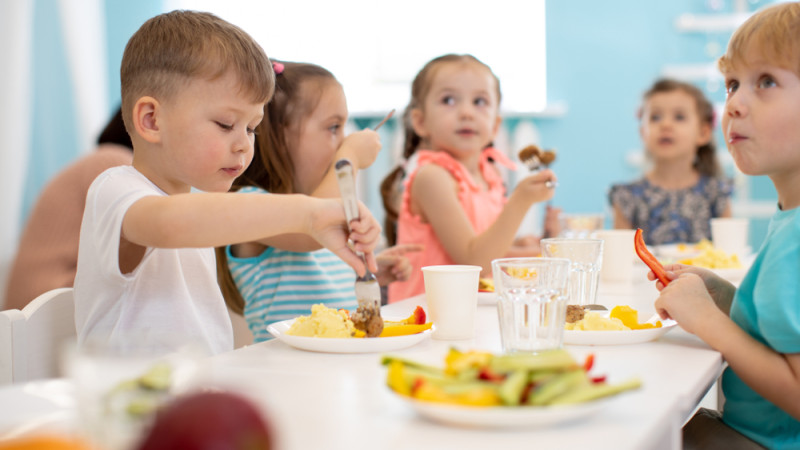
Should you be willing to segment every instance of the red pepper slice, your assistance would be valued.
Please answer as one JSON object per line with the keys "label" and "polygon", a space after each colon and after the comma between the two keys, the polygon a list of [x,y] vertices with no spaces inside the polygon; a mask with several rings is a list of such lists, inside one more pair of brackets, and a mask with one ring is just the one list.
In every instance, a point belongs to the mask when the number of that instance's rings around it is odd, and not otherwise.
{"label": "red pepper slice", "polygon": [[583,365],[583,369],[585,372],[589,372],[593,366],[594,362],[594,354],[588,354]]}
{"label": "red pepper slice", "polygon": [[643,233],[641,229],[637,228],[634,239],[635,250],[638,256],[653,272],[658,280],[662,282],[662,284],[666,286],[669,282],[668,278],[667,278],[665,269],[652,253],[650,253],[645,244],[643,237]]}

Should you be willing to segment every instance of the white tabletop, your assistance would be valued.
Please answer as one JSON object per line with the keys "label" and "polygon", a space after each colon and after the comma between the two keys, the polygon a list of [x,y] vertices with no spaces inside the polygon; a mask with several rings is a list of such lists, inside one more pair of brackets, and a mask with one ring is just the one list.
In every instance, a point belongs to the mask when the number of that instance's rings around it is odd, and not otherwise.
{"label": "white tabletop", "polygon": [[[568,448],[617,449],[680,448],[680,428],[722,370],[722,357],[695,337],[676,327],[657,341],[642,344],[615,346],[566,346],[579,362],[589,353],[595,353],[595,374],[607,374],[611,383],[637,376],[643,380],[642,388],[611,399],[600,413],[587,418],[553,427],[503,430],[462,428],[438,424],[420,417],[402,400],[396,397],[385,385],[386,371],[380,364],[380,354],[332,354],[301,351],[275,340],[250,346],[210,358],[205,373],[213,383],[244,393],[259,405],[276,431],[278,448],[283,450],[328,449],[481,449],[526,445],[549,449]],[[42,401],[43,381],[0,388],[0,439],[36,426],[37,421],[60,416],[63,422],[75,407],[67,402]],[[390,353],[440,366],[449,347],[454,346],[463,350],[478,349],[501,352],[496,309],[491,306],[479,306],[476,321],[476,338],[463,341],[443,341],[428,339],[412,347]],[[650,284],[639,283],[631,286],[604,286],[598,301],[609,306],[626,304],[637,308],[645,318],[652,312],[652,300],[658,295]],[[424,296],[383,307],[386,316],[408,316],[417,304],[425,306]],[[62,382],[54,397],[69,394],[70,388]],[[25,417],[14,419],[20,410],[27,411]]]}

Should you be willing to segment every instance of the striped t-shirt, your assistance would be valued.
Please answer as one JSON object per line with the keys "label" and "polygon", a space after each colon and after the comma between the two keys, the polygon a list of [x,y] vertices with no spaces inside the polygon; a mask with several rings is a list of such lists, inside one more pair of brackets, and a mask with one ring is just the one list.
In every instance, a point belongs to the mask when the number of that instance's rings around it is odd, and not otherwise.
{"label": "striped t-shirt", "polygon": [[[268,324],[310,314],[311,305],[321,303],[330,308],[354,310],[358,307],[354,287],[356,275],[353,269],[332,252],[324,248],[313,252],[291,252],[270,247],[258,256],[247,258],[238,258],[232,255],[229,246],[226,250],[229,268],[237,287],[245,302],[244,315],[257,343],[272,338],[267,329]],[[250,188],[247,192],[266,192]]]}

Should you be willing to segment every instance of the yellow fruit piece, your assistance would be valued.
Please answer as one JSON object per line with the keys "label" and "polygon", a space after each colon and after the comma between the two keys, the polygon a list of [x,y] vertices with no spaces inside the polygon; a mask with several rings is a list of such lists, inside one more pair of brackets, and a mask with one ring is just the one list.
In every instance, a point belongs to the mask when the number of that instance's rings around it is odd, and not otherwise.
{"label": "yellow fruit piece", "polygon": [[445,372],[449,375],[456,375],[464,370],[471,368],[478,368],[487,366],[492,356],[492,354],[488,352],[481,352],[475,351],[463,352],[451,347],[445,359]]}
{"label": "yellow fruit piece", "polygon": [[16,439],[7,440],[0,443],[0,450],[37,450],[41,449],[56,450],[91,450],[91,446],[88,443],[74,437],[50,435],[41,435],[37,436],[29,436]]}
{"label": "yellow fruit piece", "polygon": [[441,403],[457,403],[455,398],[451,396],[440,387],[428,381],[422,379],[415,388],[412,397],[422,401],[427,401]]}
{"label": "yellow fruit piece", "polygon": [[455,396],[454,402],[462,405],[488,407],[489,406],[500,406],[501,401],[496,391],[490,388],[483,388],[479,389],[475,389],[464,392]]}
{"label": "yellow fruit piece", "polygon": [[411,386],[406,383],[404,370],[405,372],[404,364],[398,360],[394,360],[388,365],[387,382],[388,386],[397,393],[401,395],[410,396],[411,394]]}
{"label": "yellow fruit piece", "polygon": [[624,325],[633,330],[656,328],[660,328],[662,325],[660,321],[656,322],[656,324],[646,323],[640,324],[638,320],[638,311],[637,311],[629,306],[623,305],[618,305],[613,308],[609,317],[619,319]]}
{"label": "yellow fruit piece", "polygon": [[427,330],[431,328],[433,322],[427,322],[429,323],[419,325],[415,324],[392,323],[387,321],[384,323],[384,327],[379,337],[389,337],[409,335],[416,334]]}

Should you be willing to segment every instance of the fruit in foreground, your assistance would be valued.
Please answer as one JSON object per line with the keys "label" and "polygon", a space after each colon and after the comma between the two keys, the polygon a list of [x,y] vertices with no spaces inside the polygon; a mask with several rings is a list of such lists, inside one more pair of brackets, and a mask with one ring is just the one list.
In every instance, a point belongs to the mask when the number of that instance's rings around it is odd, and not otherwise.
{"label": "fruit in foreground", "polygon": [[258,410],[247,400],[237,395],[224,392],[201,392],[178,398],[157,413],[153,426],[145,437],[139,449],[144,450],[177,449],[189,450],[226,449],[246,450],[267,449],[271,448],[270,430]]}

